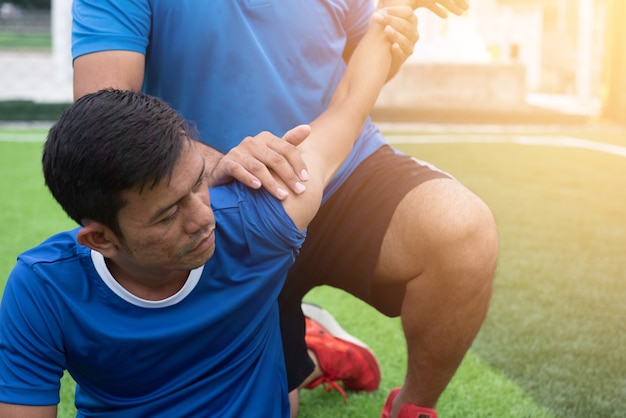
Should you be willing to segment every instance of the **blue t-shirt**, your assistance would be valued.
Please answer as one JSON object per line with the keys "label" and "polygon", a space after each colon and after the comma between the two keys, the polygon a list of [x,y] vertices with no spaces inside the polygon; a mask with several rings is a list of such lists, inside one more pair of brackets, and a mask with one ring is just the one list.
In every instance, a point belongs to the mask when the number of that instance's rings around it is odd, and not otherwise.
{"label": "blue t-shirt", "polygon": [[276,300],[288,269],[292,264],[305,235],[293,224],[280,203],[264,192],[250,190],[238,184],[211,189],[211,199],[217,222],[215,254],[206,265],[191,272],[186,283],[178,293],[162,301],[142,300],[124,290],[110,275],[101,255],[77,243],[75,230],[59,234],[21,255],[8,280],[0,307],[0,401],[28,405],[49,405],[59,403],[59,382],[64,370],[68,370],[78,384],[75,399],[79,417],[234,417],[238,416],[289,417],[286,378]]}
{"label": "blue t-shirt", "polygon": [[[264,0],[74,0],[72,57],[105,50],[128,50],[146,54],[146,63],[144,92],[163,98],[197,125],[203,141],[224,152],[239,144],[246,137],[267,130],[280,136],[298,124],[311,122],[325,110],[345,70],[342,54],[346,45],[355,46],[366,31],[373,9],[372,0],[322,0],[316,1]],[[359,163],[382,145],[385,140],[369,119],[350,156],[325,191],[325,200],[340,185]]]}

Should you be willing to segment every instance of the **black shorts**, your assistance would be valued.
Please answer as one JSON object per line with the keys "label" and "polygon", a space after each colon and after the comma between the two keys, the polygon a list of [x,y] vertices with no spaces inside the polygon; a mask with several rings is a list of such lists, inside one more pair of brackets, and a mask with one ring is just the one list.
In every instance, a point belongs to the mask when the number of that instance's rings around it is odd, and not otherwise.
{"label": "black shorts", "polygon": [[[345,290],[366,302],[370,301],[373,277],[382,242],[395,208],[407,193],[422,183],[435,178],[449,178],[450,176],[409,156],[398,154],[387,144],[379,149],[360,164],[342,185],[321,208],[309,226],[307,236],[294,265],[291,269],[279,298],[282,337],[290,391],[298,387],[313,370],[314,366],[308,355],[304,337],[305,332],[304,317],[301,310],[301,302],[306,293],[317,286],[328,285]],[[405,289],[403,285],[384,294],[389,300],[384,304],[393,308],[383,312],[391,316],[398,316]]]}

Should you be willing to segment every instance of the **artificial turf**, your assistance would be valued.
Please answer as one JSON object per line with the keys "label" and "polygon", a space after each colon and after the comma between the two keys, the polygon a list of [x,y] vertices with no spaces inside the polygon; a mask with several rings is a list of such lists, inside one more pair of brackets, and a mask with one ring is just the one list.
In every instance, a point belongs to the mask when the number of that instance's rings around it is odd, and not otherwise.
{"label": "artificial turf", "polygon": [[[577,148],[526,145],[509,142],[511,135],[500,133],[489,143],[465,143],[461,134],[455,136],[458,143],[397,144],[403,151],[436,164],[461,180],[484,199],[494,211],[500,231],[500,256],[492,303],[487,319],[466,359],[441,399],[438,408],[441,417],[620,417],[626,402],[626,260],[622,253],[626,245],[626,161],[624,156]],[[18,253],[38,243],[57,230],[74,227],[45,190],[40,165],[41,140],[45,131],[19,129],[15,131],[0,130],[0,190],[4,197],[0,202],[0,290]],[[307,298],[331,311],[346,329],[369,344],[380,360],[383,377],[380,390],[370,394],[350,393],[346,405],[338,392],[326,393],[320,388],[302,393],[300,417],[377,417],[389,390],[402,383],[406,355],[399,320],[384,317],[365,304],[339,291],[323,287],[314,290]],[[72,396],[73,382],[65,377],[59,417],[73,416]],[[582,136],[587,139],[626,147],[626,136],[586,132]],[[418,133],[410,133],[417,138],[424,138]],[[552,132],[548,137],[562,136]]]}

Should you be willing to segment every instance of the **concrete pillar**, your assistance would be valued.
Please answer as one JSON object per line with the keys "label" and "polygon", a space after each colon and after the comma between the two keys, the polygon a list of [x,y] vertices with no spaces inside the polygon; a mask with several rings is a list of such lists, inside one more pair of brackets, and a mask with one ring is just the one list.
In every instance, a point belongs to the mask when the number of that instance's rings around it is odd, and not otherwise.
{"label": "concrete pillar", "polygon": [[626,83],[626,44],[623,42],[626,37],[626,2],[623,0],[608,0],[606,34],[606,50],[605,50],[603,86],[602,116],[607,119],[616,121],[626,123]]}
{"label": "concrete pillar", "polygon": [[52,0],[51,7],[51,17],[52,47],[53,64],[55,68],[54,74],[57,82],[68,82],[72,80],[71,43],[71,29],[72,19],[71,12],[72,0]]}
{"label": "concrete pillar", "polygon": [[578,0],[578,15],[577,36],[576,79],[576,96],[583,102],[589,102],[592,98],[592,79],[593,47],[594,33],[593,29],[594,15],[594,0]]}

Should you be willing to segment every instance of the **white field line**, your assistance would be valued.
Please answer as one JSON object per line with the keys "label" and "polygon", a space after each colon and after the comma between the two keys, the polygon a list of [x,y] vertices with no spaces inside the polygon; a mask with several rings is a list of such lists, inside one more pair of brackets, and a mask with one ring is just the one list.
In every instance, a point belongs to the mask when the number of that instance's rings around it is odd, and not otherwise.
{"label": "white field line", "polygon": [[535,136],[515,135],[511,136],[505,135],[470,135],[460,134],[458,135],[387,135],[386,137],[390,143],[395,144],[405,143],[410,144],[414,144],[421,143],[425,144],[436,143],[510,143],[528,145],[578,148],[591,150],[626,157],[626,147],[622,146],[597,142],[584,139],[576,138],[565,136]]}
{"label": "white field line", "polygon": [[46,138],[47,133],[20,133],[14,132],[16,133],[0,133],[0,142],[17,143],[35,142],[39,142],[43,143]]}
{"label": "white field line", "polygon": [[[626,157],[626,147],[622,146],[597,142],[584,139],[576,138],[565,136],[554,136],[496,135],[469,135],[465,134],[451,135],[393,135],[391,134],[386,136],[390,143],[405,143],[412,144],[421,143],[425,144],[434,143],[512,143],[524,145],[546,146],[559,147],[578,148],[591,150]],[[46,135],[45,133],[0,133],[0,142],[13,142],[17,143],[26,142],[44,142]]]}

